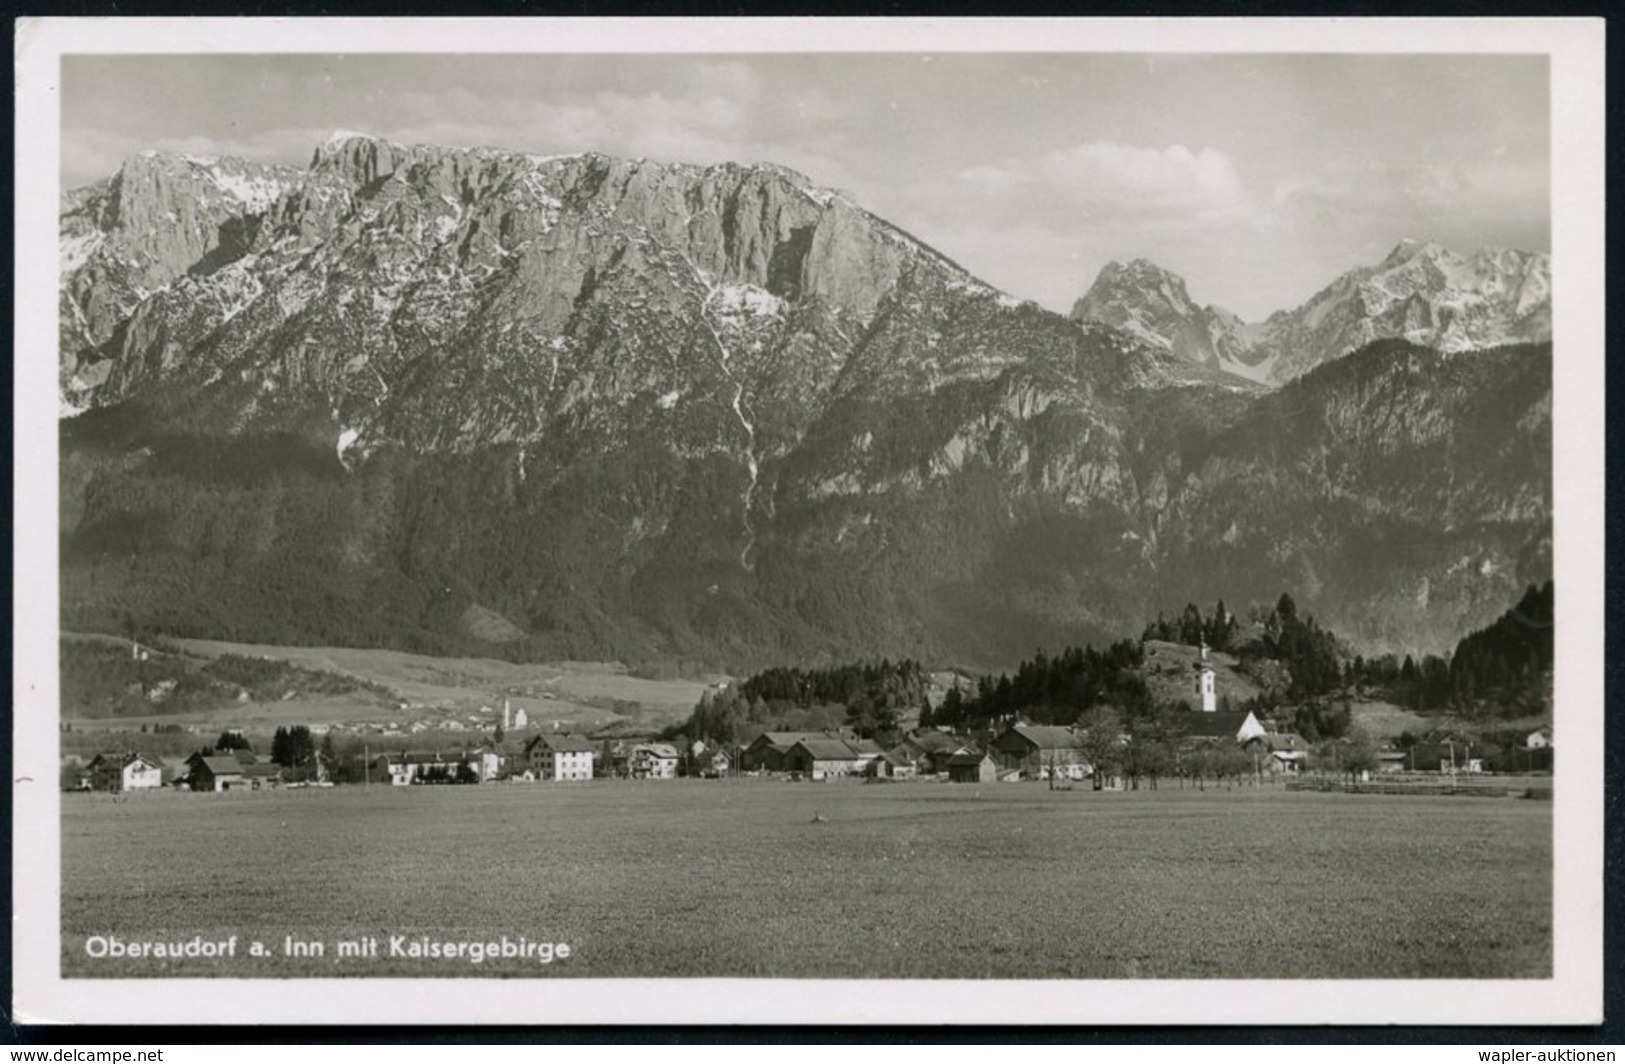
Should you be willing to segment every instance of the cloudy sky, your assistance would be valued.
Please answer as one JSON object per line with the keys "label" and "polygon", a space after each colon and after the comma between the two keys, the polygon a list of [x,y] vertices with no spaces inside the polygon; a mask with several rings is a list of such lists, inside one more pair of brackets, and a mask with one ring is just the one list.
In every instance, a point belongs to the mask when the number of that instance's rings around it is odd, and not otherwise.
{"label": "cloudy sky", "polygon": [[824,54],[751,56],[88,56],[63,59],[62,182],[69,187],[113,173],[126,155],[150,148],[302,164],[334,128],[354,129],[407,142],[497,146],[549,154],[588,150],[685,162],[774,160],[842,190],[996,285],[1064,312],[1108,260],[1146,257],[1186,277],[1193,298],[1226,306],[1251,320],[1297,304],[1346,268],[1377,261],[1402,237],[1428,238],[1465,252],[1487,245],[1549,250],[1549,97],[1544,57],[1496,56],[888,55]]}

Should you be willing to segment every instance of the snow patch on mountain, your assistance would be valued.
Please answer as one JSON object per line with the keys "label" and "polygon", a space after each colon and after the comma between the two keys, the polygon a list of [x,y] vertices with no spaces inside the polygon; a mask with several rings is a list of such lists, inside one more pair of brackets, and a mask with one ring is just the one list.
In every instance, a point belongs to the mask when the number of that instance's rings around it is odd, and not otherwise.
{"label": "snow patch on mountain", "polygon": [[714,292],[714,302],[718,315],[725,320],[743,317],[781,317],[784,311],[784,302],[766,290],[749,284],[722,285]]}
{"label": "snow patch on mountain", "polygon": [[81,268],[105,242],[105,234],[99,231],[91,231],[62,236],[60,243],[60,273],[65,275]]}
{"label": "snow patch on mountain", "polygon": [[232,173],[210,168],[209,175],[217,187],[253,212],[261,212],[275,203],[288,188],[290,184],[267,177]]}

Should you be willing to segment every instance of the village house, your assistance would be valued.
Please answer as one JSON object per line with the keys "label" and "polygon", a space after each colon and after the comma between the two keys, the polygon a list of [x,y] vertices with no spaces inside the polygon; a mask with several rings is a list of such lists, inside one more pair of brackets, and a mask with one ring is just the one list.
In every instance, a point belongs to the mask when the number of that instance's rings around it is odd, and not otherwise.
{"label": "village house", "polygon": [[536,779],[551,781],[589,781],[593,778],[595,750],[590,741],[565,735],[548,733],[535,736],[525,746],[528,769]]}
{"label": "village house", "polygon": [[402,786],[432,782],[457,783],[473,783],[482,781],[482,757],[477,753],[467,751],[449,756],[438,752],[408,751],[398,754],[381,754],[374,760],[374,768],[393,785]]}
{"label": "village house", "polygon": [[1003,768],[1021,770],[1029,778],[1047,778],[1051,767],[1055,769],[1057,777],[1082,778],[1088,774],[1088,766],[1078,733],[1070,727],[1037,725],[1018,722],[1005,729],[993,743],[991,752]]}
{"label": "village house", "polygon": [[699,751],[692,758],[692,773],[702,778],[721,778],[728,775],[731,765],[731,759],[726,751],[719,748]]}
{"label": "village house", "polygon": [[1255,762],[1260,772],[1272,774],[1296,774],[1306,770],[1310,746],[1299,736],[1294,733],[1278,733],[1268,732],[1262,735],[1253,736],[1243,742],[1243,746],[1255,757]]}
{"label": "village house", "polygon": [[1551,726],[1547,725],[1534,730],[1527,735],[1524,746],[1525,750],[1532,750],[1547,749],[1553,747],[1553,730]]}
{"label": "village house", "polygon": [[785,757],[786,770],[810,776],[815,779],[851,775],[861,771],[862,760],[844,740],[829,738],[803,738],[793,744]]}
{"label": "village house", "polygon": [[162,786],[162,765],[158,760],[138,753],[131,752],[122,754],[100,753],[84,768],[92,790],[120,793],[135,790],[155,790]]}
{"label": "village house", "polygon": [[632,749],[629,761],[629,772],[634,779],[675,779],[680,756],[676,748],[668,744],[659,743],[649,744],[636,744]]}
{"label": "village house", "polygon": [[996,782],[998,770],[993,758],[989,755],[972,752],[962,752],[949,758],[947,770],[950,782],[961,783],[987,783]]}

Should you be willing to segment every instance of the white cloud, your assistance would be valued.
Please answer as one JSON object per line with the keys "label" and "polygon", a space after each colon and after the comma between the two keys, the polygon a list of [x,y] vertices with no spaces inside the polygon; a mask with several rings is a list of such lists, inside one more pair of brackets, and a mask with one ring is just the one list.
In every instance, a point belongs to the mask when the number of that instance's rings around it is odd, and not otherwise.
{"label": "white cloud", "polygon": [[1191,219],[1240,210],[1248,197],[1240,176],[1228,156],[1214,148],[1192,148],[1179,144],[1156,148],[1101,141],[1080,144],[1031,158],[976,165],[956,174],[962,193],[1006,196],[1013,207],[1076,218]]}
{"label": "white cloud", "polygon": [[1193,151],[1181,143],[1158,149],[1098,141],[1051,153],[1039,160],[1039,171],[1047,184],[1097,208],[1153,213],[1222,209],[1240,203],[1244,194],[1243,184],[1228,156],[1210,147]]}

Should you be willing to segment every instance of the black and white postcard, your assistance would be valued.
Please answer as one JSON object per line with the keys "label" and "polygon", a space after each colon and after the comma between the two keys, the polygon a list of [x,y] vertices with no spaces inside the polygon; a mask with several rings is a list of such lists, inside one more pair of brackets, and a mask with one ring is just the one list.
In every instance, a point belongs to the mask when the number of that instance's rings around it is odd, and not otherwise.
{"label": "black and white postcard", "polygon": [[1602,1015],[1602,25],[1578,20],[867,21],[41,20],[18,28],[15,717],[16,1015],[32,1022],[1588,1023]]}

